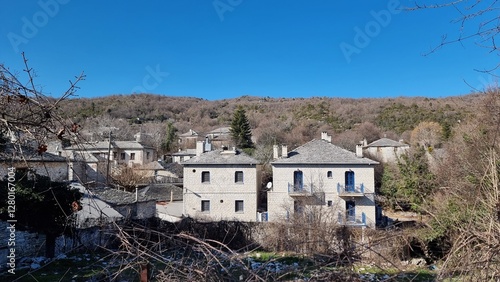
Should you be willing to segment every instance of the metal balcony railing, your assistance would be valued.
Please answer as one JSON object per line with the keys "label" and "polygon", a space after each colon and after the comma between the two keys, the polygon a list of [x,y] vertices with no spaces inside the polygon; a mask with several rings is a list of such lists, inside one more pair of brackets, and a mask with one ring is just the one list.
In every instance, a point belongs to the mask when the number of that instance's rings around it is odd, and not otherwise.
{"label": "metal balcony railing", "polygon": [[291,183],[288,183],[288,191],[289,195],[305,196],[312,195],[313,193],[312,189],[313,185],[299,185]]}
{"label": "metal balcony railing", "polygon": [[368,193],[366,190],[365,186],[363,183],[356,185],[346,185],[338,183],[337,186],[337,191],[340,197],[341,196],[362,196],[366,193]]}
{"label": "metal balcony railing", "polygon": [[352,215],[340,213],[338,215],[338,223],[342,225],[355,226],[366,226],[367,224],[367,220],[366,215],[364,212],[359,215]]}

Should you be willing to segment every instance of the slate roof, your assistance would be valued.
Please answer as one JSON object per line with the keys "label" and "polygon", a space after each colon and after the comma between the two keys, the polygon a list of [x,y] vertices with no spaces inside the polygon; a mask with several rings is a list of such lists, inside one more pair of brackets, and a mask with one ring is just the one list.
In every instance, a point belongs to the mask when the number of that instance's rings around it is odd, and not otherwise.
{"label": "slate roof", "polygon": [[[75,145],[74,145],[65,149],[69,150],[108,150],[109,145],[108,141],[97,141],[99,142],[83,144]],[[148,148],[152,148],[135,141],[112,141],[111,144],[111,148],[126,149],[136,149],[140,150]]]}
{"label": "slate roof", "polygon": [[148,163],[141,166],[136,169],[141,170],[163,170],[171,172],[179,176],[183,175],[183,166],[177,163],[167,163],[163,161],[154,161],[149,163]]}
{"label": "slate roof", "polygon": [[378,162],[364,157],[362,158],[356,156],[355,153],[349,151],[332,144],[324,140],[313,139],[313,140],[289,152],[288,157],[275,160],[270,164],[338,164],[378,164]]}
{"label": "slate roof", "polygon": [[196,149],[188,149],[174,153],[172,153],[172,156],[195,156],[196,154]]}
{"label": "slate roof", "polygon": [[408,145],[401,142],[392,140],[387,138],[381,138],[371,143],[364,147],[399,147],[408,146]]}
{"label": "slate roof", "polygon": [[209,132],[209,134],[230,134],[230,127],[219,127],[221,128],[217,128]]}
{"label": "slate roof", "polygon": [[139,190],[139,195],[145,197],[153,199],[157,201],[169,201],[171,198],[171,193],[173,192],[173,201],[179,201],[183,200],[183,191],[180,187],[167,183],[162,184],[152,184]]}
{"label": "slate roof", "polygon": [[[118,205],[122,205],[135,203],[135,193],[120,190],[106,187],[107,188],[103,188],[93,189],[92,192],[94,194],[100,199],[110,204]],[[153,200],[147,196],[139,195],[138,196],[138,202],[145,202]]]}
{"label": "slate roof", "polygon": [[198,133],[195,131],[191,129],[190,130],[184,133],[179,135],[179,137],[189,137],[194,136],[194,137],[198,136]]}
{"label": "slate roof", "polygon": [[39,162],[43,161],[44,162],[67,162],[67,159],[64,157],[49,153],[45,152],[39,154],[37,150],[31,147],[22,145],[20,149],[11,144],[10,144],[0,146],[0,161],[18,161]]}
{"label": "slate roof", "polygon": [[204,153],[199,156],[194,157],[182,163],[184,165],[207,164],[243,164],[248,165],[246,164],[251,164],[255,165],[261,163],[253,158],[240,151],[236,150],[236,154],[234,151],[222,150],[218,149],[220,150],[216,150]]}

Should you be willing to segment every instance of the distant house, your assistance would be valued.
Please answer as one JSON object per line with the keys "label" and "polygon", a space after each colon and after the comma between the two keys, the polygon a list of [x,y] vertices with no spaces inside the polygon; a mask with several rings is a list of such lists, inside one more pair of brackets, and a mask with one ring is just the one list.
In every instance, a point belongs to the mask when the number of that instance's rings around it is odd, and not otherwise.
{"label": "distant house", "polygon": [[82,184],[76,183],[71,183],[71,188],[77,188],[82,193],[82,197],[80,201],[82,209],[76,212],[76,227],[81,229],[93,227],[98,226],[103,226],[109,223],[120,221],[125,217],[107,203],[99,198],[93,193],[89,190],[85,188]]}
{"label": "distant house", "polygon": [[271,163],[273,172],[273,184],[268,194],[268,221],[275,221],[285,220],[294,213],[302,213],[309,208],[315,207],[328,214],[331,220],[343,225],[375,227],[376,219],[376,211],[374,199],[374,166],[379,163],[362,156],[361,146],[357,147],[356,154],[331,144],[331,137],[322,132],[322,138],[313,140],[289,152],[283,147],[279,155],[280,149],[275,147],[274,151],[276,159]]}
{"label": "distant house", "polygon": [[4,177],[8,172],[8,168],[13,167],[20,171],[29,171],[40,175],[47,176],[53,181],[67,181],[69,177],[69,162],[67,158],[49,153],[45,152],[39,152],[35,149],[28,146],[23,146],[19,147],[13,144],[2,145],[0,149],[0,177]]}
{"label": "distant house", "polygon": [[136,168],[136,171],[143,174],[145,177],[152,178],[152,182],[169,183],[182,183],[183,168],[181,164],[177,163],[167,163],[161,160],[157,160],[159,161],[154,161],[143,165]]}
{"label": "distant house", "polygon": [[107,188],[102,188],[92,189],[92,193],[99,199],[108,204],[112,208],[122,215],[124,219],[148,219],[154,217],[156,212],[156,200],[147,196],[141,195],[138,192],[134,193],[106,187]]}
{"label": "distant house", "polygon": [[167,183],[162,183],[160,184],[153,184],[149,185],[145,188],[139,189],[138,193],[142,196],[154,199],[156,202],[156,216],[161,219],[166,221],[175,222],[180,221],[183,217],[182,210],[183,212],[183,188]]}
{"label": "distant house", "polygon": [[225,150],[221,149],[207,152],[203,151],[204,146],[204,142],[199,140],[197,148],[197,156],[184,162],[184,193],[183,197],[184,203],[184,215],[209,220],[224,220],[257,221],[258,197],[258,192],[261,181],[261,166],[258,161],[250,157],[237,149],[229,150]]}
{"label": "distant house", "polygon": [[210,141],[216,149],[220,149],[224,146],[229,146],[232,142],[231,138],[230,127],[221,127],[213,130],[209,132],[206,136]]}
{"label": "distant house", "polygon": [[363,150],[364,154],[369,156],[383,163],[392,163],[396,162],[398,157],[402,154],[406,153],[410,147],[409,145],[400,141],[396,141],[386,138],[381,138],[369,144],[363,143]]}
{"label": "distant house", "polygon": [[65,148],[65,154],[70,155],[74,152],[85,152],[93,155],[96,157],[106,160],[108,159],[108,154],[111,162],[115,165],[122,164],[131,167],[139,166],[153,161],[157,159],[156,152],[154,148],[144,145],[140,142],[136,141],[100,141],[98,142],[79,144]]}
{"label": "distant house", "polygon": [[172,154],[172,162],[177,163],[181,163],[188,160],[193,157],[196,156],[196,149],[192,149],[180,150],[179,148],[179,151],[175,153]]}
{"label": "distant house", "polygon": [[186,132],[179,135],[178,144],[179,142],[179,148],[186,149],[192,149],[196,147],[196,144],[200,136],[199,135],[195,130],[189,129],[190,130]]}

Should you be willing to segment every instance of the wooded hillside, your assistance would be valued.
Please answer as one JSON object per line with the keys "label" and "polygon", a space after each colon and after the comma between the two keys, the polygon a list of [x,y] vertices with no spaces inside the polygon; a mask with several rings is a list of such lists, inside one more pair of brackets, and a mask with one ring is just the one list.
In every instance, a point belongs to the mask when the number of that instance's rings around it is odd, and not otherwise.
{"label": "wooded hillside", "polygon": [[358,99],[316,97],[310,98],[278,98],[245,96],[237,98],[212,101],[198,98],[164,96],[148,94],[134,94],[132,95],[116,95],[91,99],[83,98],[65,100],[60,105],[62,112],[79,124],[88,132],[94,132],[111,127],[119,128],[115,132],[118,138],[132,139],[134,134],[141,129],[145,133],[161,135],[168,121],[172,122],[180,134],[192,129],[202,134],[216,128],[229,125],[233,113],[237,106],[243,106],[250,122],[254,139],[257,143],[272,140],[279,143],[286,143],[293,148],[319,136],[319,131],[327,131],[333,135],[334,142],[345,147],[350,148],[364,137],[371,141],[384,135],[394,139],[408,139],[410,131],[423,121],[435,121],[444,127],[445,135],[449,135],[452,127],[475,113],[476,106],[482,97],[479,93],[445,98],[403,97],[396,98]]}

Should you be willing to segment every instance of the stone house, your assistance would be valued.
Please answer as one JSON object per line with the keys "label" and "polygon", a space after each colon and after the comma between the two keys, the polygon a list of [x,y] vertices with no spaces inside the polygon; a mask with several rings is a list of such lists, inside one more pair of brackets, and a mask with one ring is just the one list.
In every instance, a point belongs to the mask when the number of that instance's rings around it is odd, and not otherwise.
{"label": "stone house", "polygon": [[275,160],[271,162],[273,174],[273,183],[268,192],[268,221],[275,221],[285,220],[294,213],[303,213],[310,208],[328,214],[329,219],[345,225],[375,227],[376,221],[376,206],[374,200],[375,187],[374,180],[374,166],[379,163],[363,156],[360,144],[354,153],[332,144],[331,139],[326,133],[322,133],[321,139],[315,139],[289,152],[284,145],[280,153],[279,147],[275,146],[274,151]]}
{"label": "stone house", "polygon": [[195,131],[191,129],[190,128],[187,132],[183,133],[178,136],[178,140],[179,148],[184,149],[192,149],[196,147],[196,144],[200,136],[199,136],[198,132]]}
{"label": "stone house", "polygon": [[75,152],[85,152],[93,155],[96,157],[107,160],[109,155],[109,159],[113,165],[126,165],[130,167],[140,166],[153,161],[157,159],[156,152],[154,148],[147,146],[136,140],[137,141],[101,141],[90,143],[74,145],[66,148],[65,149],[63,154],[70,156]]}
{"label": "stone house", "polygon": [[148,219],[154,217],[156,213],[156,200],[147,196],[142,195],[138,193],[137,188],[135,193],[120,190],[106,187],[106,188],[91,189],[92,194],[97,198],[108,204],[112,208],[122,215],[124,220],[135,219]]}
{"label": "stone house", "polygon": [[230,150],[221,149],[207,152],[203,150],[205,142],[201,141],[197,143],[197,156],[183,163],[184,167],[184,215],[214,221],[218,220],[257,221],[258,193],[261,182],[261,166],[257,160],[234,148]]}
{"label": "stone house", "polygon": [[366,145],[366,139],[363,143],[363,153],[368,156],[381,162],[382,163],[395,163],[398,157],[408,151],[410,147],[408,144],[402,142],[402,140],[396,141],[386,138],[381,138]]}
{"label": "stone house", "polygon": [[158,161],[154,161],[135,168],[137,172],[152,180],[152,182],[163,183],[182,183],[183,168],[181,164],[177,163],[168,163],[159,159]]}
{"label": "stone house", "polygon": [[47,176],[53,181],[67,181],[69,177],[69,161],[64,157],[45,152],[40,152],[28,146],[23,146],[20,148],[11,144],[2,146],[0,150],[0,177],[7,175],[9,167],[15,167],[18,171],[22,170],[27,172],[29,171],[40,175]]}
{"label": "stone house", "polygon": [[230,127],[221,127],[210,131],[206,136],[207,139],[213,144],[214,148],[220,149],[221,148],[225,146],[229,146],[233,142],[231,139]]}

